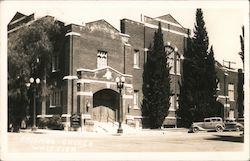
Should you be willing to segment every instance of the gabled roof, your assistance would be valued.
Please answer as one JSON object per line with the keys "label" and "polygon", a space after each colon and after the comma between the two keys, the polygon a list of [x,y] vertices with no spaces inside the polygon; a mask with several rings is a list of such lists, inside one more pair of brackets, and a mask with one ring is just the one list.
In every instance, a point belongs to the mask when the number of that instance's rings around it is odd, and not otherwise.
{"label": "gabled roof", "polygon": [[99,20],[87,23],[86,24],[87,27],[92,27],[90,26],[97,25],[98,24],[103,25],[112,30],[115,32],[119,32],[119,30],[117,29],[105,20],[104,19],[100,19],[102,20]]}
{"label": "gabled roof", "polygon": [[25,15],[19,12],[17,12],[14,16],[9,23],[10,25],[11,22],[15,22],[14,21],[19,19],[23,17],[27,17],[27,15]]}
{"label": "gabled roof", "polygon": [[156,18],[166,21],[177,24],[181,26],[182,26],[179,22],[172,17],[172,15],[168,14],[165,15],[157,17]]}

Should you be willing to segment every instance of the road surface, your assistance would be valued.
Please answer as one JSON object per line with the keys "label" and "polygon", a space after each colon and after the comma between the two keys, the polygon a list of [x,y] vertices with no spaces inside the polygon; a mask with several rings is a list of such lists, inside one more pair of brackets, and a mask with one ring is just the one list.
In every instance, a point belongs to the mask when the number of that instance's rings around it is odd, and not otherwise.
{"label": "road surface", "polygon": [[243,139],[239,134],[243,132],[224,132],[220,133],[214,132],[187,133],[186,131],[144,131],[146,132],[131,134],[124,134],[120,136],[115,134],[85,134],[78,132],[58,132],[48,133],[38,132],[34,133],[30,132],[12,133],[8,133],[8,152],[57,152],[61,153],[80,152],[215,152],[229,151],[238,152],[242,151],[244,146]]}

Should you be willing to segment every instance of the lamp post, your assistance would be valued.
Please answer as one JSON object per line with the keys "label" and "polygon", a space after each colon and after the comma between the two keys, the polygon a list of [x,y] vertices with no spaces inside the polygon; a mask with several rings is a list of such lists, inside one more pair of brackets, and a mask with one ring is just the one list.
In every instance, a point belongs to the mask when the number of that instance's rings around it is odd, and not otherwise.
{"label": "lamp post", "polygon": [[224,89],[225,103],[223,112],[225,113],[223,113],[224,117],[223,115],[224,119],[226,118],[227,110],[227,89],[226,91],[227,86],[226,88],[227,84],[226,78],[228,75],[227,71],[225,68],[224,75]]}
{"label": "lamp post", "polygon": [[119,89],[120,99],[120,107],[118,109],[118,118],[119,126],[117,132],[118,133],[123,133],[123,130],[121,126],[122,120],[122,115],[121,117],[122,113],[122,108],[123,104],[122,99],[122,93],[121,93],[124,86],[125,78],[126,77],[121,76],[123,77],[117,77],[116,80],[117,88]]}
{"label": "lamp post", "polygon": [[33,83],[34,88],[33,89],[33,122],[32,131],[35,131],[37,129],[36,124],[36,90],[37,92],[35,84],[38,84],[36,85],[40,84],[40,79],[38,78],[37,77],[35,81],[33,77],[32,76],[29,80],[29,83],[26,84],[27,87],[30,87]]}
{"label": "lamp post", "polygon": [[177,90],[176,92],[177,88],[177,82],[176,84],[177,78],[176,78],[177,76],[177,68],[176,70],[177,66],[177,53],[178,55],[177,51],[178,53],[178,48],[175,47],[174,50],[174,101],[175,115],[176,120],[175,121],[175,128],[177,128]]}

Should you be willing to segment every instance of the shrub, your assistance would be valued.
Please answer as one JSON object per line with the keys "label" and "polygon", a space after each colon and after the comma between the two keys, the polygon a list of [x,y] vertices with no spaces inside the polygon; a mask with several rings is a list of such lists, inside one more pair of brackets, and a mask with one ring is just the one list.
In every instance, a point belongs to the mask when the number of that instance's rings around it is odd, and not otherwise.
{"label": "shrub", "polygon": [[37,123],[37,125],[38,127],[43,129],[48,127],[49,119],[44,117],[40,117],[42,118],[38,118]]}
{"label": "shrub", "polygon": [[53,115],[49,120],[48,124],[48,128],[55,130],[63,130],[64,128],[64,126],[63,126],[61,117],[58,115]]}

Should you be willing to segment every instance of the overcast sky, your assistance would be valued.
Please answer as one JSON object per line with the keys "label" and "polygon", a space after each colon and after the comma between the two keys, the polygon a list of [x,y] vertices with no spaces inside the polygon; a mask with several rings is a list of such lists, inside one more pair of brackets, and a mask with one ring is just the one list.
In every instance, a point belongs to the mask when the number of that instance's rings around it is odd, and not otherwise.
{"label": "overcast sky", "polygon": [[2,5],[1,15],[4,14],[6,21],[10,21],[17,11],[28,15],[33,13],[39,17],[46,15],[50,15],[55,17],[58,19],[68,23],[73,23],[80,24],[100,19],[104,19],[114,26],[116,28],[120,31],[120,19],[125,18],[140,21],[140,15],[142,14],[151,17],[156,17],[167,14],[171,14],[181,25],[192,30],[193,30],[195,21],[195,12],[197,7],[202,8],[209,38],[210,45],[213,45],[215,55],[215,59],[222,63],[223,60],[232,61],[237,63],[232,67],[242,68],[242,63],[238,53],[240,50],[240,41],[239,36],[241,33],[241,26],[244,25],[244,22],[248,22],[248,5],[247,1],[231,1],[213,2],[205,1],[201,2],[195,1],[178,2],[162,1],[158,2],[154,1],[120,1],[116,2],[104,1],[96,1],[92,2],[88,1],[43,1],[39,2],[27,1],[5,1]]}

